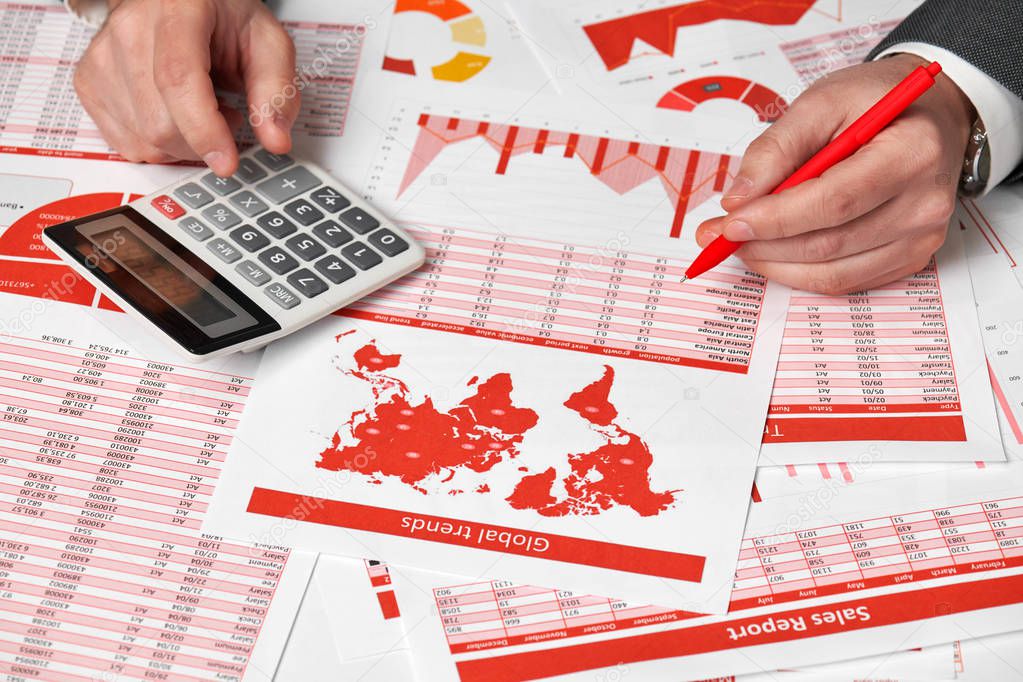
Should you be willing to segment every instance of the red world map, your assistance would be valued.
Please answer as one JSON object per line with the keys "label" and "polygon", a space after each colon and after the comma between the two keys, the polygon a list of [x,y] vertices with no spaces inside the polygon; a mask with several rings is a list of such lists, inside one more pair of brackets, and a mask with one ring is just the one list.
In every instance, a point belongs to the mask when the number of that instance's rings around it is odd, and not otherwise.
{"label": "red world map", "polygon": [[[519,457],[522,438],[540,421],[536,411],[512,403],[513,380],[509,373],[499,373],[484,379],[475,376],[465,384],[469,395],[445,412],[436,406],[430,396],[414,399],[406,383],[389,372],[401,364],[401,355],[382,353],[373,341],[353,353],[354,366],[341,369],[345,375],[367,383],[372,388],[372,405],[352,413],[321,453],[316,467],[335,471],[348,470],[366,476],[371,483],[382,484],[385,479],[396,479],[423,494],[440,491],[453,496],[466,492],[450,483],[461,469],[485,474]],[[553,465],[537,473],[520,466],[513,469],[519,479],[506,501],[515,509],[532,510],[543,516],[594,515],[615,507],[627,507],[644,517],[658,514],[675,504],[680,491],[653,492],[648,474],[653,458],[645,441],[617,424],[618,411],[608,398],[614,382],[614,370],[607,365],[601,378],[568,397],[564,405],[582,418],[603,444],[589,452],[567,453],[568,473],[560,475]],[[491,494],[490,486],[484,483],[471,488],[474,493]]]}

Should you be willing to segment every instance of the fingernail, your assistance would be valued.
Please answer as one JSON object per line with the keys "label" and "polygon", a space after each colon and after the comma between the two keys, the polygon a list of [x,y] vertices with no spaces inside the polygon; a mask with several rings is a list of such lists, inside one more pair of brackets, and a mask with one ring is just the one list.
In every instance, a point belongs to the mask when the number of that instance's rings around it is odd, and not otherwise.
{"label": "fingernail", "polygon": [[752,227],[747,223],[741,220],[734,220],[727,223],[725,227],[724,233],[727,238],[732,241],[748,241],[754,239],[755,237]]}
{"label": "fingernail", "polygon": [[222,152],[216,151],[212,151],[203,156],[203,160],[210,169],[217,173],[217,166],[223,163],[225,156]]}
{"label": "fingernail", "polygon": [[742,198],[750,195],[753,188],[753,183],[749,178],[740,175],[735,177],[731,183],[726,189],[723,194],[723,199]]}

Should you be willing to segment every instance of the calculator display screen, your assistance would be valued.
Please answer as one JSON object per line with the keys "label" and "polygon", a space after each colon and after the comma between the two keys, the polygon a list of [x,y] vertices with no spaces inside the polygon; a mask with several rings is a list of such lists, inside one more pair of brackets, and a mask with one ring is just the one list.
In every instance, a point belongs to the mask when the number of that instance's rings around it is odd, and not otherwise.
{"label": "calculator display screen", "polygon": [[206,263],[146,218],[130,207],[121,208],[47,229],[47,235],[63,248],[117,294],[193,353],[202,354],[244,341],[281,328],[266,313]]}

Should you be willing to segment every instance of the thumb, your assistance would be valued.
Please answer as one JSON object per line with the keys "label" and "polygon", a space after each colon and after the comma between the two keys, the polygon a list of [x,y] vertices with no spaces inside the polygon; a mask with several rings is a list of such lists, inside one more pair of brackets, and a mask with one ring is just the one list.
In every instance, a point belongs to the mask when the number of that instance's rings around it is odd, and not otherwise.
{"label": "thumb", "polygon": [[291,36],[265,8],[252,19],[247,47],[243,56],[242,76],[246,92],[249,111],[249,121],[260,144],[273,153],[286,154],[291,149],[291,130],[300,108],[300,93],[296,79],[296,62],[295,49]]}
{"label": "thumb", "polygon": [[739,170],[729,186],[724,191],[721,201],[722,207],[728,212],[734,211],[754,199],[770,193],[806,161],[830,141],[842,123],[842,117],[834,103],[809,90],[794,102],[782,117],[751,143],[744,154]]}

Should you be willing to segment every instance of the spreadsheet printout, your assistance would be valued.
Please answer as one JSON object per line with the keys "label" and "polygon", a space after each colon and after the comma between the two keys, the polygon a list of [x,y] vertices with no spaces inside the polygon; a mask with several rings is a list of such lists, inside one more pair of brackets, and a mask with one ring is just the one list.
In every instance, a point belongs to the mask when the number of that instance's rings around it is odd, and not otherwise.
{"label": "spreadsheet printout", "polygon": [[0,669],[10,675],[147,677],[171,679],[217,675],[227,679],[271,679],[315,558],[278,547],[232,542],[201,531],[202,519],[251,385],[256,363],[247,357],[213,370],[188,366],[125,339],[123,323],[123,313],[0,293],[0,318],[5,323],[0,343],[0,441],[0,523],[5,529],[2,591],[6,616],[0,627]]}
{"label": "spreadsheet printout", "polygon": [[[457,579],[406,569],[393,572],[404,613],[411,620],[424,616],[431,625],[408,632],[413,654],[426,665],[429,680],[511,680],[560,675],[567,679],[586,679],[624,667],[646,680],[675,680],[680,665],[692,676],[709,677],[805,666],[840,658],[853,650],[860,656],[890,652],[894,641],[906,648],[952,642],[965,631],[979,637],[1015,630],[1023,607],[1023,498],[1018,497],[1023,471],[1017,447],[1010,462],[989,464],[888,465],[864,463],[846,480],[818,476],[817,467],[770,468],[758,472],[758,490],[735,576],[729,615],[708,617],[558,589],[542,588],[505,580]],[[406,577],[415,586],[403,590]]]}
{"label": "spreadsheet printout", "polygon": [[873,290],[841,296],[825,296],[793,291],[764,437],[761,466],[852,460],[869,447],[878,447],[887,461],[999,461],[1004,459],[974,296],[960,232],[957,225],[931,264],[919,273]]}

